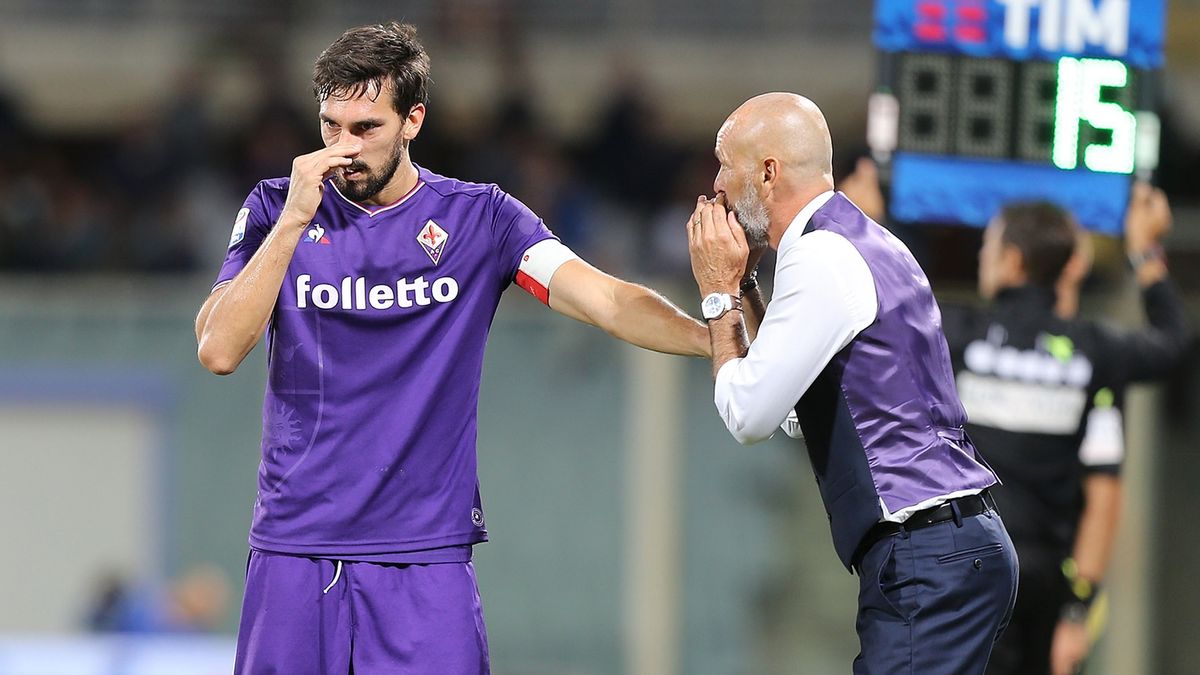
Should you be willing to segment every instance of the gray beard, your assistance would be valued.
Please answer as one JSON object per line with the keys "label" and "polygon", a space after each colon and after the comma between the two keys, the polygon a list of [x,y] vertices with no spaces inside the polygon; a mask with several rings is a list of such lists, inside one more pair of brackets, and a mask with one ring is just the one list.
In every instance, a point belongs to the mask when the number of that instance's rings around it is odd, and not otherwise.
{"label": "gray beard", "polygon": [[769,215],[765,206],[753,191],[752,185],[747,184],[744,189],[742,197],[735,202],[733,209],[736,218],[744,230],[747,242],[751,249],[757,249],[766,246],[769,241]]}

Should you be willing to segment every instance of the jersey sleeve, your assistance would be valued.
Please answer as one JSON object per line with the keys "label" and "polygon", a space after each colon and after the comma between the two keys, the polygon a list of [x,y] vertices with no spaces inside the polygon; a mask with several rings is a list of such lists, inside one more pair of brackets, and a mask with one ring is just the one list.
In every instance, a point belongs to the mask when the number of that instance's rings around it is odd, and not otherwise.
{"label": "jersey sleeve", "polygon": [[244,268],[268,234],[274,222],[263,183],[259,183],[246,199],[235,217],[226,255],[213,286],[213,290],[233,280]]}
{"label": "jersey sleeve", "polygon": [[493,187],[493,208],[492,234],[501,275],[500,281],[502,288],[515,281],[524,255],[535,244],[544,240],[557,240],[540,218],[521,202],[498,188]]}
{"label": "jersey sleeve", "polygon": [[1105,388],[1097,391],[1093,406],[1086,417],[1085,432],[1079,451],[1079,460],[1085,472],[1096,473],[1118,474],[1126,453],[1125,446],[1121,391],[1114,394],[1111,389]]}

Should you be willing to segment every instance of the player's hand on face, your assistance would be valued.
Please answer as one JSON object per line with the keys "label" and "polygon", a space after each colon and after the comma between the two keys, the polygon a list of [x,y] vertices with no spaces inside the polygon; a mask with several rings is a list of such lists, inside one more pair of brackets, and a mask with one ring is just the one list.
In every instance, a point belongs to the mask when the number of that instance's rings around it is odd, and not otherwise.
{"label": "player's hand on face", "polygon": [[361,143],[356,141],[341,142],[295,158],[293,162],[289,190],[280,220],[286,216],[299,227],[303,228],[312,220],[321,201],[324,189],[323,181],[337,169],[351,164],[362,148]]}
{"label": "player's hand on face", "polygon": [[737,293],[740,281],[747,267],[749,252],[743,229],[731,212],[727,212],[722,202],[699,197],[696,208],[687,224],[689,245],[693,273],[702,296],[714,292]]}
{"label": "player's hand on face", "polygon": [[1125,221],[1125,233],[1126,249],[1131,253],[1142,253],[1159,244],[1163,237],[1171,230],[1172,218],[1168,202],[1163,191],[1140,181],[1135,183],[1132,189]]}
{"label": "player's hand on face", "polygon": [[[769,243],[764,242],[762,246],[757,247],[749,246],[749,242],[747,239],[748,249],[748,253],[745,267],[743,271],[743,279],[750,277],[752,273],[756,270],[761,259],[769,247]],[[746,239],[744,228],[728,204],[727,195],[723,192],[719,192],[713,201],[728,211],[727,218],[737,229],[741,231],[743,239]]]}

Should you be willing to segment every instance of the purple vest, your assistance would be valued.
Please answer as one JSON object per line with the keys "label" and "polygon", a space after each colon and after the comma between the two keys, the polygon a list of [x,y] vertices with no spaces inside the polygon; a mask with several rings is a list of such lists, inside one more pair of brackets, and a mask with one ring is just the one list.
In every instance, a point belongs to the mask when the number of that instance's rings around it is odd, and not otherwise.
{"label": "purple vest", "polygon": [[847,568],[867,530],[883,518],[885,506],[889,514],[953,492],[986,488],[998,481],[962,429],[967,417],[958,397],[940,312],[925,274],[903,243],[867,217],[839,192],[814,214],[804,231],[824,230],[844,236],[864,258],[874,278],[878,304],[876,319],[829,362],[795,407],[829,518],[836,552]]}

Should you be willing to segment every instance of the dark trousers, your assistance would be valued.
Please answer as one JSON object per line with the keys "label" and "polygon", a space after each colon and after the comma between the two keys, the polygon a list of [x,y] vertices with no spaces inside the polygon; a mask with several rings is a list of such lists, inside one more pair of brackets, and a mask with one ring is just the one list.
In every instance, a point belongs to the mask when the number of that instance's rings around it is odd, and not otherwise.
{"label": "dark trousers", "polygon": [[997,512],[989,511],[977,516],[942,523],[881,539],[867,550],[857,568],[860,579],[859,608],[856,625],[860,640],[860,653],[852,665],[855,675],[978,675],[984,672],[994,645],[1010,620],[1017,592],[1018,568],[1016,553]]}
{"label": "dark trousers", "polygon": [[987,671],[988,675],[1049,675],[1051,644],[1063,605],[1069,600],[1068,592],[1060,567],[1065,554],[1048,550],[1044,547],[1023,545],[1018,548],[1021,552],[1020,593],[1009,627],[997,644]]}

